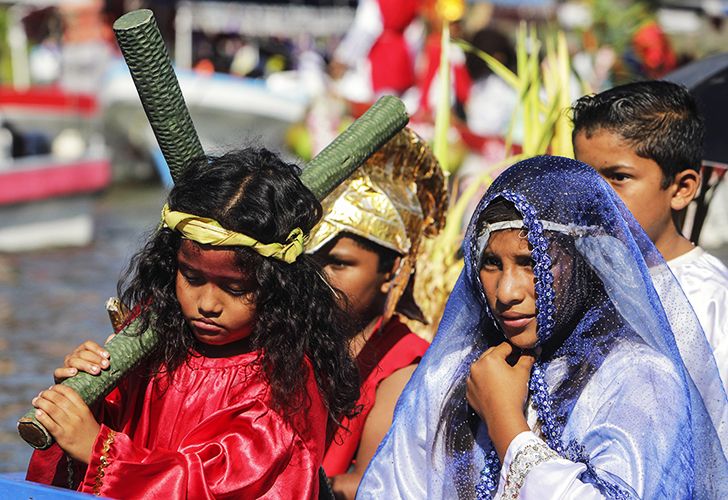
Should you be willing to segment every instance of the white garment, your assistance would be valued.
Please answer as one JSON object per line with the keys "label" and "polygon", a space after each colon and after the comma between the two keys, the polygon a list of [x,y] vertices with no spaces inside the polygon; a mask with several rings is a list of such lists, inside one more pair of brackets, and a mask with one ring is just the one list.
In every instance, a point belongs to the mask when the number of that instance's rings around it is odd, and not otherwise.
{"label": "white garment", "polygon": [[503,137],[507,135],[513,114],[518,102],[517,91],[495,74],[490,74],[488,77],[475,81],[471,88],[469,97],[465,106],[468,128],[477,134],[486,136],[490,135]]}
{"label": "white garment", "polygon": [[728,227],[728,183],[724,180],[717,185],[711,199],[709,207],[700,235],[700,244],[705,248],[716,248],[728,244],[728,232],[725,227]]}
{"label": "white garment", "polygon": [[[647,401],[671,400],[671,394],[680,390],[680,383],[675,379],[668,361],[645,345],[623,342],[609,355],[581,394],[564,429],[563,441],[567,442],[574,436],[583,436],[583,442],[594,441],[597,452],[590,456],[592,465],[628,490],[632,487],[632,494],[642,497],[656,479],[645,463],[644,456],[634,450],[640,437],[633,429],[646,425],[654,429],[652,453],[659,457],[661,444],[670,442],[671,433],[679,431],[681,418],[685,417],[679,408],[666,409],[664,415],[645,414],[638,418],[624,418],[624,428],[619,429],[601,424],[604,415],[612,411],[612,402],[617,399],[635,408],[640,408]],[[503,461],[498,488],[495,496],[497,500],[515,499],[528,500],[588,500],[605,498],[594,485],[582,481],[580,477],[587,469],[583,463],[570,461],[559,456],[549,448],[540,436],[535,406],[528,404],[526,412],[527,423],[533,431],[522,432],[510,443]],[[546,380],[550,387],[565,376],[563,359],[556,359],[546,369]],[[624,400],[628,397],[622,389],[637,380],[646,382],[638,400]],[[670,418],[670,425],[658,425],[661,418]],[[552,455],[548,459],[538,458],[541,450]],[[525,454],[514,463],[520,451]],[[675,492],[675,498],[684,497],[679,492]],[[511,488],[505,487],[510,477]],[[653,408],[657,403],[644,405]]]}
{"label": "white garment", "polygon": [[713,352],[724,387],[728,387],[728,269],[723,263],[700,247],[696,247],[692,250],[667,262],[669,267],[680,284],[696,314]]}
{"label": "white garment", "polygon": [[354,21],[335,51],[334,58],[347,64],[353,64],[358,61],[366,59],[374,43],[381,34],[383,30],[381,15],[378,4],[376,0],[360,0],[356,9]]}

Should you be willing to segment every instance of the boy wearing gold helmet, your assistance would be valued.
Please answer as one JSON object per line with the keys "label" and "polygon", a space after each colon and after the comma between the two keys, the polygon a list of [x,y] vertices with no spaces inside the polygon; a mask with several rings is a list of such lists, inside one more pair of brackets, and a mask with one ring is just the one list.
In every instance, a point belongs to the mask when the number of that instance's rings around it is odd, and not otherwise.
{"label": "boy wearing gold helmet", "polygon": [[357,360],[361,378],[360,415],[344,423],[344,428],[329,445],[324,460],[324,467],[337,497],[353,498],[364,470],[391,423],[395,403],[429,344],[415,334],[398,318],[399,314],[426,324],[425,319],[413,296],[413,270],[422,236],[434,236],[443,227],[447,198],[442,171],[428,146],[411,130],[405,129],[378,151],[351,177],[323,201],[324,217],[312,231],[306,251],[315,255],[321,262],[331,283],[344,295],[353,318],[360,326],[360,332],[351,340],[351,349]]}

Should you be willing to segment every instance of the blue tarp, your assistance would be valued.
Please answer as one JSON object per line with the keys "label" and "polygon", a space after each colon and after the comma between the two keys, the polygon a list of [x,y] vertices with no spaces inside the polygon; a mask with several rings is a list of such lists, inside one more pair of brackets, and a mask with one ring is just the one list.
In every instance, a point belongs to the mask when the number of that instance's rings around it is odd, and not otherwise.
{"label": "blue tarp", "polygon": [[25,472],[19,472],[15,473],[0,473],[0,499],[7,500],[12,500],[31,499],[35,500],[58,499],[70,499],[99,498],[87,494],[54,487],[46,486],[24,480],[25,476]]}

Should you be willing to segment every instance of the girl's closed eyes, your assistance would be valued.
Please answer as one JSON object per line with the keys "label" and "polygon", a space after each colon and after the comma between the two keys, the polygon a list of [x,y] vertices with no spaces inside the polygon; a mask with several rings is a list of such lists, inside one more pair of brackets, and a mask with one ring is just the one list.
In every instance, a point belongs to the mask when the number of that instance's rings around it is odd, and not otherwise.
{"label": "girl's closed eyes", "polygon": [[[195,159],[177,180],[162,212],[162,225],[133,259],[119,286],[122,301],[134,308],[139,332],[152,327],[162,340],[161,346],[92,411],[62,384],[42,393],[33,401],[60,448],[35,454],[29,466],[28,479],[86,491],[115,498],[138,498],[160,490],[168,498],[260,497],[315,498],[328,430],[335,430],[342,418],[353,414],[358,392],[357,369],[349,355],[347,340],[351,335],[347,318],[312,258],[302,254],[304,233],[310,231],[320,215],[320,204],[298,178],[298,169],[266,150],[249,148],[217,158]],[[81,370],[95,375],[114,368],[115,361],[94,341],[88,341],[71,353],[54,375],[59,381]]]}

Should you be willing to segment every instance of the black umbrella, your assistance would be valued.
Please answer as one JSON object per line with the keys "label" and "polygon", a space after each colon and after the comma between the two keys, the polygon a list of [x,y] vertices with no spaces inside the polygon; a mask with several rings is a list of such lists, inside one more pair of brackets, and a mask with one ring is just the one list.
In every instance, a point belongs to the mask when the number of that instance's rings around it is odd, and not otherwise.
{"label": "black umbrella", "polygon": [[725,139],[726,120],[728,116],[728,53],[723,53],[693,62],[676,70],[665,76],[666,80],[684,85],[690,90],[696,100],[705,120],[706,132],[704,155],[704,161],[711,163],[719,163],[728,168],[728,143]]}
{"label": "black umbrella", "polygon": [[688,88],[695,98],[705,121],[705,138],[703,160],[702,183],[696,201],[697,206],[690,233],[690,241],[697,242],[708,208],[716,187],[724,177],[728,166],[728,143],[725,139],[725,129],[728,122],[728,53],[723,53],[693,62],[678,69],[665,76],[665,80],[681,84]]}

